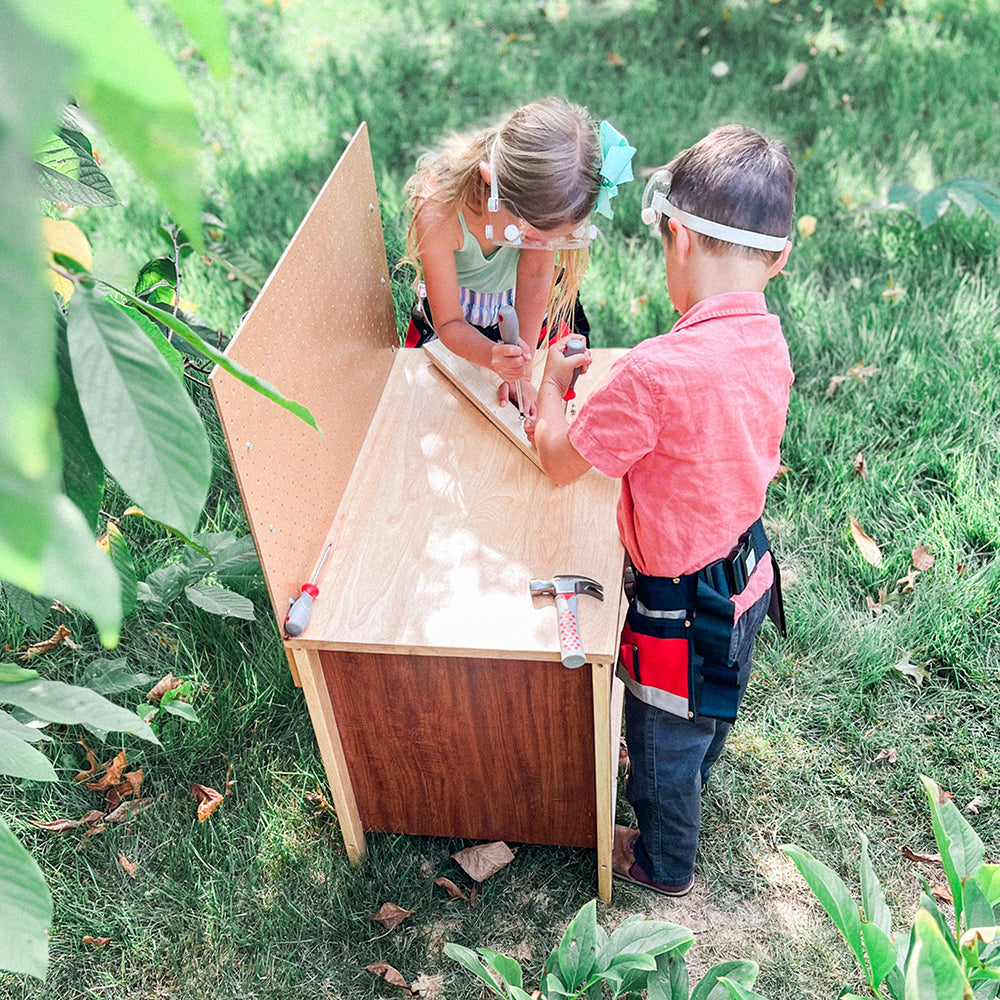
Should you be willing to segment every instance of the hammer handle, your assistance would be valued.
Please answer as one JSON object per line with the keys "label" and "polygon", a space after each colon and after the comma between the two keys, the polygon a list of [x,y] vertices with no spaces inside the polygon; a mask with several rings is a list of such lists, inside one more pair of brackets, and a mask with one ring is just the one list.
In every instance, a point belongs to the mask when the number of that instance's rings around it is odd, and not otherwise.
{"label": "hammer handle", "polygon": [[577,617],[577,598],[575,592],[556,594],[557,621],[562,665],[571,668],[577,668],[585,665],[586,659],[582,645]]}

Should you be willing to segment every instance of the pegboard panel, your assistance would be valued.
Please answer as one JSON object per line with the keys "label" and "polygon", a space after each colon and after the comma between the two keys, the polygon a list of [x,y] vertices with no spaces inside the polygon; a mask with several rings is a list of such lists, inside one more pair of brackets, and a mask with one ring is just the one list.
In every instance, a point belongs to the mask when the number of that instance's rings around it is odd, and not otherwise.
{"label": "pegboard panel", "polygon": [[362,123],[323,187],[228,348],[227,355],[311,411],[324,436],[287,411],[254,392],[217,366],[210,382],[222,421],[227,446],[276,616],[283,623],[289,602],[313,571],[384,388],[398,342],[373,169],[366,125]]}

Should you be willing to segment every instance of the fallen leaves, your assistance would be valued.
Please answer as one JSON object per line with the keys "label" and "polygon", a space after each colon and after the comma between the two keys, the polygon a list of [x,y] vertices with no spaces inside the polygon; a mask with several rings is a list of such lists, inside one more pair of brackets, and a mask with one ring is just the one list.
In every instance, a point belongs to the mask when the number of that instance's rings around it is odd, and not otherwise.
{"label": "fallen leaves", "polygon": [[136,877],[137,863],[131,862],[123,855],[119,853],[118,858],[120,864],[123,869],[131,878],[135,879]]}
{"label": "fallen leaves", "polygon": [[34,657],[47,653],[60,644],[64,644],[71,649],[80,649],[79,645],[72,640],[71,632],[65,624],[60,624],[54,634],[50,638],[29,646],[20,658],[20,662],[26,662]]}
{"label": "fallen leaves", "polygon": [[931,864],[936,864],[940,865],[942,861],[941,855],[937,853],[929,854],[924,854],[915,852],[908,846],[904,846],[901,850],[902,855],[907,859],[916,863]]}
{"label": "fallen leaves", "polygon": [[887,763],[892,765],[896,764],[898,759],[897,750],[895,747],[889,747],[880,751],[872,761],[886,760]]}
{"label": "fallen leaves", "polygon": [[183,684],[183,679],[174,677],[173,673],[168,673],[147,693],[146,699],[152,703],[159,704],[166,693],[179,687]]}
{"label": "fallen leaves", "polygon": [[445,877],[437,877],[433,880],[435,885],[444,888],[448,895],[454,898],[458,898],[467,901],[469,898],[464,891],[460,888],[452,881]]}
{"label": "fallen leaves", "polygon": [[393,967],[384,961],[380,961],[365,967],[367,971],[404,991],[407,996],[417,997],[422,995],[418,992],[414,991],[403,976]]}
{"label": "fallen leaves", "polygon": [[83,944],[88,944],[97,947],[103,947],[110,943],[113,939],[109,937],[94,937],[87,935],[89,936],[83,936],[81,940]]}
{"label": "fallen leaves", "polygon": [[905,676],[913,680],[917,687],[919,688],[924,680],[930,675],[924,664],[916,664],[911,662],[908,653],[904,658],[892,666],[893,668]]}
{"label": "fallen leaves", "polygon": [[857,381],[865,385],[868,379],[875,375],[879,370],[876,366],[866,365],[861,361],[850,367],[846,374],[832,376],[829,382],[825,394],[827,399],[832,398],[840,387],[850,379]]}
{"label": "fallen leaves", "polygon": [[452,855],[452,859],[473,879],[477,882],[483,882],[511,862],[515,856],[503,841],[477,845],[462,850]]}
{"label": "fallen leaves", "polygon": [[851,515],[849,519],[851,534],[863,558],[872,565],[877,567],[882,564],[883,558],[881,551],[877,543],[863,531],[856,519]]}
{"label": "fallen leaves", "polygon": [[224,797],[220,792],[213,788],[196,783],[190,783],[190,791],[198,803],[197,818],[200,823],[206,821],[221,803]]}
{"label": "fallen leaves", "polygon": [[374,913],[369,915],[367,919],[382,924],[387,930],[392,930],[416,911],[404,909],[393,903],[386,902]]}

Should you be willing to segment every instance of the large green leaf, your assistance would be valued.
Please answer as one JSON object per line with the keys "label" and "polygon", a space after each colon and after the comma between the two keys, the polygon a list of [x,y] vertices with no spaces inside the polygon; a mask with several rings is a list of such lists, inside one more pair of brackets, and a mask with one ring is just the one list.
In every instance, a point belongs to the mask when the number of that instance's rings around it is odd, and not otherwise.
{"label": "large green leaf", "polygon": [[783,845],[780,849],[791,858],[811,889],[848,943],[860,964],[865,967],[862,944],[861,918],[858,907],[843,882],[836,873],[806,851],[794,845]]}
{"label": "large green leaf", "polygon": [[477,953],[464,946],[449,941],[444,948],[444,952],[448,957],[457,962],[481,981],[496,995],[503,997],[504,995],[482,963]]}
{"label": "large green leaf", "polygon": [[915,941],[907,966],[905,993],[906,1000],[961,1000],[969,987],[960,963],[942,935],[938,925],[929,913],[922,908],[917,910],[914,922]]}
{"label": "large green leaf", "polygon": [[19,722],[6,712],[0,710],[0,730],[16,737],[24,742],[51,742],[52,738],[37,728],[25,725]]}
{"label": "large green leaf", "polygon": [[976,872],[976,878],[990,904],[994,906],[1000,904],[1000,865],[984,865]]}
{"label": "large green leaf", "polygon": [[960,922],[962,913],[962,882],[966,877],[975,873],[983,861],[985,851],[981,840],[951,800],[931,778],[921,775],[920,779],[924,785],[930,805],[933,832],[948,880],[955,908],[955,919]]}
{"label": "large green leaf", "polygon": [[578,911],[568,926],[555,953],[562,982],[572,993],[588,980],[596,965],[596,933],[597,921],[595,900],[591,900]]}
{"label": "large green leaf", "polygon": [[54,202],[80,206],[115,206],[119,201],[109,180],[95,160],[88,140],[80,133],[66,127],[57,134],[53,134],[36,154],[39,172],[38,178],[43,192],[48,199]]}
{"label": "large green leaf", "polygon": [[766,1000],[766,998],[747,987],[736,981],[723,976],[719,982],[725,986],[728,991],[730,996],[736,1000]]}
{"label": "large green leaf", "polygon": [[892,930],[891,914],[888,908],[883,890],[871,864],[868,837],[862,832],[860,836],[862,850],[860,871],[861,879],[861,892],[864,916],[866,920],[878,927],[887,935],[891,936]]}
{"label": "large green leaf", "polygon": [[727,986],[718,980],[724,978],[748,988],[754,984],[759,971],[758,964],[749,960],[734,960],[720,963],[712,967],[704,974],[691,994],[690,1000],[727,1000],[731,993]]}
{"label": "large green leaf", "polygon": [[200,237],[200,135],[188,89],[175,64],[124,0],[90,0],[84,5],[75,0],[10,0],[36,30],[71,51],[76,58],[76,71],[73,81],[75,95],[137,171],[149,181],[176,221],[189,232]]}
{"label": "large green leaf", "polygon": [[[0,465],[36,482],[52,470],[58,454],[50,416],[57,396],[54,331],[44,278],[42,239],[32,152],[39,136],[56,121],[65,93],[66,54],[43,40],[6,4],[0,4],[0,177],[0,297],[4,311],[0,353]],[[37,561],[47,533],[46,511],[39,511],[34,524],[24,523],[17,550]],[[0,509],[0,525],[6,520],[7,512]]]}
{"label": "large green leaf", "polygon": [[60,384],[60,392],[56,413],[62,445],[63,463],[63,483],[66,494],[82,512],[88,525],[92,528],[97,524],[103,500],[105,484],[104,466],[93,444],[84,414],[81,408],[72,372],[67,338],[65,317],[61,310],[56,310],[57,346],[57,367]]}
{"label": "large green leaf", "polygon": [[51,763],[46,756],[32,747],[24,740],[12,734],[5,727],[0,729],[0,773],[16,778],[43,781],[57,781],[58,777]]}
{"label": "large green leaf", "polygon": [[48,965],[48,930],[52,922],[53,909],[51,895],[36,862],[14,836],[0,816],[0,898],[4,901],[3,932],[0,936],[0,968],[45,979]]}
{"label": "large green leaf", "polygon": [[39,719],[55,723],[92,725],[106,732],[127,732],[158,745],[159,742],[151,728],[132,712],[118,706],[88,688],[37,678],[37,679],[0,685],[0,703],[15,705]]}
{"label": "large green leaf", "polygon": [[15,612],[29,628],[37,630],[42,626],[47,618],[52,605],[51,600],[37,596],[7,582],[4,588],[3,592]]}
{"label": "large green leaf", "polygon": [[250,388],[294,414],[322,434],[309,410],[301,404],[288,399],[269,383],[253,375],[246,369],[200,337],[185,323],[168,311],[148,303],[119,289],[113,289],[132,304],[166,326],[193,347]]}
{"label": "large green leaf", "polygon": [[643,953],[655,956],[663,953],[675,951],[682,955],[694,943],[694,935],[688,928],[660,921],[648,920],[641,918],[627,920],[612,933],[607,944],[602,950],[598,958],[598,968],[609,968],[617,959]]}
{"label": "large green leaf", "polygon": [[201,54],[217,76],[223,78],[229,76],[230,68],[227,23],[220,0],[167,0],[201,50]]}
{"label": "large green leaf", "polygon": [[226,617],[234,617],[246,620],[254,620],[255,614],[253,602],[239,594],[222,587],[204,582],[184,587],[184,592],[191,603],[210,613]]}
{"label": "large green leaf", "polygon": [[126,659],[118,658],[113,660],[95,659],[86,665],[80,679],[80,684],[101,695],[118,694],[139,686],[152,685],[158,679],[146,673],[133,673]]}
{"label": "large green leaf", "polygon": [[75,384],[94,444],[109,472],[149,515],[190,533],[195,526],[206,498],[211,472],[211,453],[207,435],[192,401],[155,348],[121,308],[88,288],[80,288],[70,301],[67,330]]}

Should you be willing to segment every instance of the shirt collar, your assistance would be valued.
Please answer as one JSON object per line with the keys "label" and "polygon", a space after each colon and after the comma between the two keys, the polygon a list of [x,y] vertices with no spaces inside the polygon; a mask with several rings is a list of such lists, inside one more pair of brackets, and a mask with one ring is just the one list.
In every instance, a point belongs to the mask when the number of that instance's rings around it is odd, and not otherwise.
{"label": "shirt collar", "polygon": [[764,294],[760,292],[741,291],[720,294],[701,300],[688,310],[675,324],[674,330],[685,329],[702,322],[737,316],[760,315],[767,315],[767,308]]}

